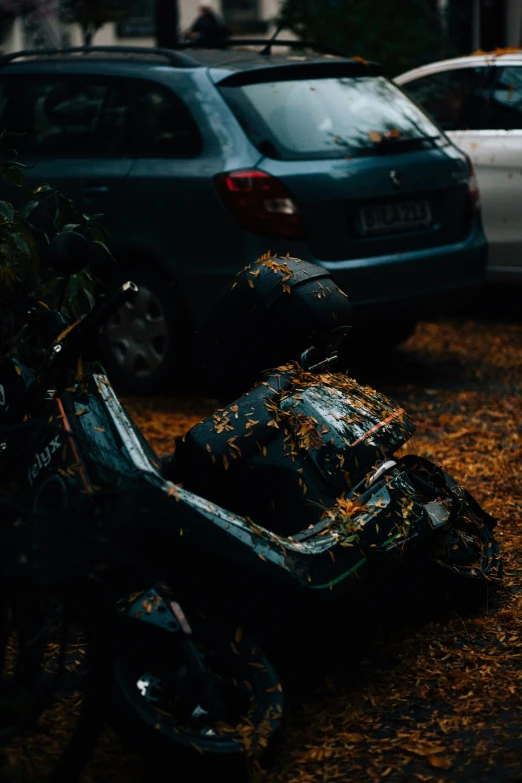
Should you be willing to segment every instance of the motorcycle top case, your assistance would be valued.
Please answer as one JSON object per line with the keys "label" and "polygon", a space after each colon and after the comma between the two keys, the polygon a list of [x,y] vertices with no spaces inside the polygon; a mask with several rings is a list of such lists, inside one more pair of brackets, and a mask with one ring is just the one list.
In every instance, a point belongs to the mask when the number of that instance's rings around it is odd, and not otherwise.
{"label": "motorcycle top case", "polygon": [[351,308],[348,298],[333,281],[328,271],[317,265],[289,257],[262,258],[242,270],[224,290],[215,302],[204,324],[195,334],[193,349],[193,361],[208,392],[221,398],[233,399],[256,383],[264,371],[298,358],[315,340],[323,338],[339,327],[351,326]]}

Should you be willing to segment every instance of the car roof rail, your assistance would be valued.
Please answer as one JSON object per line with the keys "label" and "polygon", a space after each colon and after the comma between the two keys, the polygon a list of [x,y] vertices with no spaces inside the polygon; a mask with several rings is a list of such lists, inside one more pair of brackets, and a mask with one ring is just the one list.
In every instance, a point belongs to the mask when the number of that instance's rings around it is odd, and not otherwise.
{"label": "car roof rail", "polygon": [[263,50],[259,54],[266,55],[270,55],[273,46],[284,47],[300,48],[304,49],[309,48],[313,49],[319,53],[345,58],[350,57],[346,53],[327,45],[305,40],[297,39],[277,39],[273,38],[229,38],[222,41],[217,47],[206,47],[192,41],[181,42],[176,45],[176,49],[194,48],[209,49],[207,48],[224,49],[231,48],[237,46],[263,46]]}
{"label": "car roof rail", "polygon": [[29,57],[54,56],[58,55],[98,53],[155,55],[163,58],[171,65],[177,67],[200,67],[200,63],[189,55],[179,51],[157,47],[131,46],[82,46],[58,48],[30,49],[13,52],[0,56],[0,67],[20,58]]}

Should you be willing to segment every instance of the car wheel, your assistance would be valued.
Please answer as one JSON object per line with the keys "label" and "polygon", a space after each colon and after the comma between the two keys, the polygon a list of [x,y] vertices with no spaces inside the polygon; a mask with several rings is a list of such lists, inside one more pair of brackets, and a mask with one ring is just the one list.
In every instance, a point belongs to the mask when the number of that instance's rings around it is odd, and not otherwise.
{"label": "car wheel", "polygon": [[139,269],[127,267],[124,275],[116,284],[123,282],[123,277],[136,283],[140,291],[108,320],[105,330],[104,363],[109,377],[117,386],[131,393],[142,394],[155,393],[177,384],[180,375],[187,343],[186,324],[182,304],[167,280],[159,274]]}

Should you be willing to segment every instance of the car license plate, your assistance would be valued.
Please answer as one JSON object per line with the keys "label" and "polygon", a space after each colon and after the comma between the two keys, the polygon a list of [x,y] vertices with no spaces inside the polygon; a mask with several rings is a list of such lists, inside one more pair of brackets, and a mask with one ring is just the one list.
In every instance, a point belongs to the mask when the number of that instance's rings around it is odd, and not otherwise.
{"label": "car license plate", "polygon": [[427,200],[413,200],[415,201],[399,202],[368,206],[360,209],[360,220],[361,234],[379,234],[424,228],[430,225],[432,221],[430,205]]}

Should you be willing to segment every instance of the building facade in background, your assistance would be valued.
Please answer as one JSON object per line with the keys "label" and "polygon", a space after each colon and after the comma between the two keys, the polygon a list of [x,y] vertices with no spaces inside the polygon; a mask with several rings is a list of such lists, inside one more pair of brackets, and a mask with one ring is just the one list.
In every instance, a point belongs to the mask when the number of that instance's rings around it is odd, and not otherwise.
{"label": "building facade in background", "polygon": [[[478,49],[489,50],[506,47],[520,47],[522,40],[522,0],[429,0],[437,5],[445,32],[449,56],[469,53]],[[79,45],[83,43],[82,32],[78,25],[64,23],[59,7],[65,0],[0,0],[0,49],[5,52],[35,47]],[[125,18],[104,24],[93,37],[93,45],[129,44],[155,46],[155,0],[120,0],[126,7]],[[274,22],[282,0],[208,0],[204,3],[214,8],[226,22],[235,36],[267,37],[275,30]],[[194,20],[202,0],[172,0],[177,6],[180,33],[186,31]],[[19,7],[21,15],[14,18],[2,14],[2,7]],[[36,2],[40,5],[41,13],[27,13]]]}
{"label": "building facade in background", "polygon": [[[279,0],[210,0],[205,4],[214,8],[231,28],[233,33],[237,35],[266,35],[269,30],[278,10]],[[128,9],[127,18],[116,27],[115,34],[120,37],[137,39],[154,36],[154,0],[128,0]],[[177,0],[178,11],[180,23],[180,31],[185,31],[196,17],[200,0]]]}
{"label": "building facade in background", "polygon": [[[82,32],[78,25],[67,24],[61,19],[60,0],[45,0],[44,13],[27,13],[11,19],[7,17],[3,22],[1,16],[2,0],[0,0],[0,47],[3,52],[15,51],[25,48],[52,46],[82,45]],[[281,0],[209,0],[203,4],[211,6],[225,21],[234,35],[245,36],[266,37],[273,33],[275,20]],[[110,22],[103,25],[96,33],[93,40],[94,45],[125,44],[155,46],[155,0],[125,0],[126,11],[125,18],[118,22]],[[188,29],[196,17],[203,0],[176,0],[180,34]],[[24,0],[19,0],[22,11]]]}

